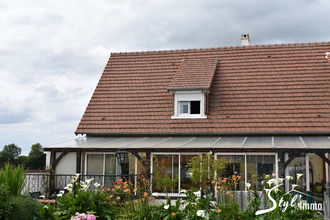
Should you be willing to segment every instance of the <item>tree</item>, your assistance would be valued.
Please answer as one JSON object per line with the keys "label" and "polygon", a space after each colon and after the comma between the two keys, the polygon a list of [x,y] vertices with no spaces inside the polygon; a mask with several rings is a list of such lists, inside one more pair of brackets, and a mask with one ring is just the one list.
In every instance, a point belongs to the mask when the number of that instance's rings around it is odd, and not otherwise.
{"label": "tree", "polygon": [[7,163],[14,164],[12,165],[16,165],[18,164],[18,160],[19,156],[21,153],[21,148],[16,145],[13,143],[14,144],[5,145],[3,149],[0,154],[1,162],[2,164]]}
{"label": "tree", "polygon": [[27,166],[30,169],[43,169],[45,168],[46,160],[46,155],[45,153],[41,151],[42,145],[39,143],[35,143],[37,144],[32,145],[31,150],[29,153],[28,157]]}

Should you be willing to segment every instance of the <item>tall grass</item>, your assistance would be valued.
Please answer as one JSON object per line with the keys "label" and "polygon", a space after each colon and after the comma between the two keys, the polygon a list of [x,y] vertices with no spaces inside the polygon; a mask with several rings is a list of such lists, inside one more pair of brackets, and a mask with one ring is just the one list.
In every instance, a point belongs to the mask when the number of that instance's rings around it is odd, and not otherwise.
{"label": "tall grass", "polygon": [[11,195],[20,195],[20,194],[24,187],[26,182],[26,174],[23,167],[19,166],[16,167],[10,164],[6,164],[6,166],[1,169],[0,172],[0,185],[2,184],[6,184],[9,190]]}

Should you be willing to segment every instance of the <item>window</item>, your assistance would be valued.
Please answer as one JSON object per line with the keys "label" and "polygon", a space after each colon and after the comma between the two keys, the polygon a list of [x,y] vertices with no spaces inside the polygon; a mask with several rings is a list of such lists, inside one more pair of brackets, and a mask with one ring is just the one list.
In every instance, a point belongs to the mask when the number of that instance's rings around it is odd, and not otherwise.
{"label": "window", "polygon": [[265,178],[266,175],[276,175],[276,168],[277,164],[276,161],[277,154],[257,154],[247,153],[249,154],[241,153],[236,155],[232,154],[225,153],[223,154],[217,154],[217,158],[221,157],[226,159],[228,162],[227,166],[224,172],[220,173],[222,177],[228,177],[232,175],[240,175],[241,177],[238,187],[238,190],[246,190],[246,183],[251,183],[251,189],[255,189],[261,191],[263,190],[263,186],[262,182]]}
{"label": "window", "polygon": [[176,91],[174,95],[174,114],[172,117],[173,119],[180,118],[206,118],[204,107],[205,103],[204,102],[204,93],[201,91]]}
{"label": "window", "polygon": [[[198,155],[200,153],[153,153],[152,160],[152,173],[158,172],[162,175],[166,175],[172,179],[177,178],[178,182],[175,186],[170,189],[168,189],[168,193],[179,193],[182,189],[189,190],[192,188],[199,189],[199,186],[195,186],[192,181],[190,176],[188,164],[189,160],[193,157]],[[157,180],[153,179],[152,186],[152,192],[158,192],[162,193],[164,190],[157,187]]]}
{"label": "window", "polygon": [[200,101],[179,101],[179,111],[180,115],[183,114],[198,114],[198,116],[201,112],[200,111]]}

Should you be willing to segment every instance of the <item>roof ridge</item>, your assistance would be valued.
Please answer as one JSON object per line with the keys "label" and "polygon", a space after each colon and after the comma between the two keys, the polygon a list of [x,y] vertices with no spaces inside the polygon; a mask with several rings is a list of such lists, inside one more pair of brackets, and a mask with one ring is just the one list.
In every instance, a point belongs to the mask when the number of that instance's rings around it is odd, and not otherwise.
{"label": "roof ridge", "polygon": [[143,51],[138,51],[118,52],[111,52],[111,55],[130,54],[146,54],[163,53],[167,53],[186,52],[190,52],[207,51],[218,50],[239,49],[246,49],[257,48],[278,47],[285,47],[302,46],[306,46],[325,45],[330,44],[330,40],[325,42],[314,42],[294,43],[289,43],[269,44],[259,44],[255,45],[235,46],[229,46],[217,47],[201,48],[197,48],[177,49],[171,49]]}

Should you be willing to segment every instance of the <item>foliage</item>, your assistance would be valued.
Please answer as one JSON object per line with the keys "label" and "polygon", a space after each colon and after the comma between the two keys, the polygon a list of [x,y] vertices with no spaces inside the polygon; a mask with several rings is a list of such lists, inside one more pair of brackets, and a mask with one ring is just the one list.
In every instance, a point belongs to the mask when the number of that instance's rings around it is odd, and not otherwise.
{"label": "foliage", "polygon": [[39,215],[41,219],[46,220],[54,220],[56,219],[54,214],[56,210],[55,211],[55,206],[53,205],[47,204],[49,205],[40,206],[38,211],[38,215]]}
{"label": "foliage", "polygon": [[13,208],[13,205],[8,198],[10,197],[10,192],[8,188],[5,184],[0,184],[0,219],[8,219],[8,217],[10,214]]}
{"label": "foliage", "polygon": [[24,187],[26,182],[26,174],[24,171],[23,167],[19,166],[16,167],[10,164],[6,164],[5,167],[0,170],[0,184],[6,184],[9,190],[11,195],[20,195],[20,194]]}
{"label": "foliage", "polygon": [[13,210],[9,216],[9,219],[21,220],[32,219],[39,216],[38,215],[39,208],[43,205],[31,197],[19,195],[17,196],[12,196],[10,197],[10,201],[13,205]]}
{"label": "foliage", "polygon": [[153,180],[154,188],[161,189],[162,189],[164,193],[166,193],[176,186],[177,186],[178,182],[178,176],[177,176],[173,179],[165,173],[166,168],[165,167],[165,162],[164,160],[158,161],[160,160],[156,159],[152,162],[154,163],[154,167],[158,168],[153,170]]}
{"label": "foliage", "polygon": [[42,147],[43,146],[39,143],[32,145],[31,150],[29,153],[27,160],[27,168],[32,169],[44,169],[46,164],[46,154],[40,151]]}
{"label": "foliage", "polygon": [[[298,204],[302,201],[301,192],[294,190],[299,185],[291,184],[291,189],[288,194],[283,188],[282,182],[285,180],[281,178],[275,179],[276,178],[271,179],[270,175],[266,175],[264,182],[264,189],[266,198],[268,202],[268,209],[274,205],[268,198],[268,193],[276,202],[276,208],[272,211],[256,216],[255,214],[256,210],[260,210],[260,198],[256,191],[248,191],[253,193],[253,198],[249,199],[249,203],[248,207],[245,212],[249,220],[250,219],[285,219],[321,219],[317,217],[319,211],[311,210],[305,210],[300,208]],[[283,201],[287,201],[288,205],[287,207],[283,205]],[[296,201],[293,206],[291,201]],[[293,197],[297,197],[297,200],[294,200]],[[288,178],[293,179],[289,175]]]}
{"label": "foliage", "polygon": [[[97,213],[98,219],[106,219],[109,217],[109,213],[110,205],[106,202],[107,194],[103,191],[97,190],[96,189],[94,193],[90,188],[90,184],[93,179],[86,180],[85,182],[79,182],[79,175],[77,175],[67,187],[68,193],[61,192],[57,197],[57,209],[54,214],[58,219],[69,219],[73,216],[75,216],[77,212],[82,213]],[[93,187],[99,187],[99,183],[95,183]]]}
{"label": "foliage", "polygon": [[2,164],[6,163],[15,164],[13,165],[18,165],[18,158],[21,153],[21,148],[14,144],[8,144],[10,145],[5,145],[3,149],[0,153],[1,162]]}
{"label": "foliage", "polygon": [[153,219],[155,218],[154,212],[154,208],[150,203],[150,180],[145,178],[141,178],[137,183],[137,187],[132,191],[134,192],[137,199],[135,200],[128,201],[125,205],[126,206],[121,206],[121,211],[124,211],[119,215],[119,219],[132,219],[136,220]]}
{"label": "foliage", "polygon": [[206,154],[201,154],[192,158],[188,163],[189,171],[191,174],[191,178],[194,183],[202,187],[203,190],[209,189],[209,191],[211,187],[211,183],[217,179],[217,174],[220,174],[222,170],[226,167],[227,163],[225,159],[221,158],[215,159],[213,154],[212,153],[208,153]]}

